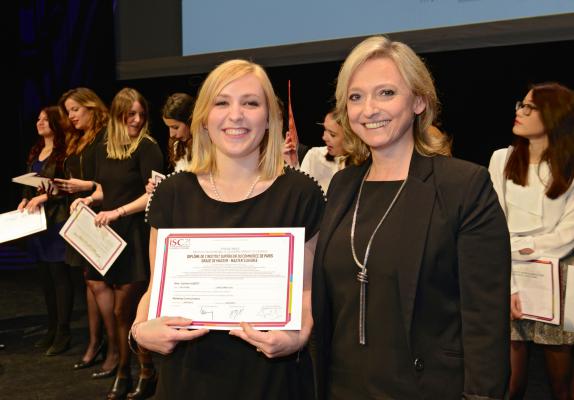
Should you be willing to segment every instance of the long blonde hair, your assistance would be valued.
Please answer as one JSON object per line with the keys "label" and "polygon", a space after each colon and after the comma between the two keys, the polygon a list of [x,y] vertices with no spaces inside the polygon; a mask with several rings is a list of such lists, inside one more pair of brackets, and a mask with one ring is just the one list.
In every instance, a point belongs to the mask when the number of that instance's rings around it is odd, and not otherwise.
{"label": "long blonde hair", "polygon": [[[115,96],[112,102],[110,110],[110,120],[108,126],[106,139],[107,157],[111,159],[126,159],[130,157],[137,148],[140,142],[145,138],[155,142],[148,129],[148,104],[144,97],[136,90],[132,88],[122,88]],[[128,128],[126,124],[127,118],[132,106],[136,101],[140,103],[145,112],[145,121],[137,137],[132,139],[128,132]]]}
{"label": "long blonde hair", "polygon": [[406,44],[399,42],[394,42],[383,36],[374,36],[366,39],[356,46],[346,59],[339,72],[335,96],[336,100],[336,118],[343,127],[345,134],[345,149],[349,154],[350,162],[357,165],[365,161],[371,155],[368,147],[352,130],[349,123],[347,112],[348,88],[351,79],[357,69],[367,61],[376,58],[389,58],[394,62],[406,83],[415,96],[419,96],[426,106],[423,112],[415,116],[413,127],[415,149],[422,155],[430,156],[447,153],[445,147],[449,147],[448,138],[433,136],[427,130],[435,119],[439,110],[439,103],[431,74],[420,57]]}
{"label": "long blonde hair", "polygon": [[213,106],[215,97],[220,93],[222,89],[230,83],[249,74],[253,74],[259,81],[265,94],[268,112],[268,129],[260,144],[260,161],[259,166],[261,179],[272,179],[283,173],[282,144],[282,116],[279,103],[267,74],[262,67],[249,61],[236,59],[225,62],[214,69],[208,76],[202,85],[195,104],[191,125],[192,143],[192,156],[190,171],[197,174],[217,171],[215,152],[215,147],[212,143],[206,128],[208,116]]}
{"label": "long blonde hair", "polygon": [[[65,117],[67,138],[66,140],[67,144],[66,155],[77,154],[81,153],[85,146],[91,143],[100,130],[105,127],[109,119],[109,115],[107,107],[97,94],[93,90],[83,87],[79,87],[67,91],[61,96],[58,102],[58,106],[63,117]],[[67,117],[68,113],[65,107],[65,102],[69,99],[73,100],[83,107],[87,108],[91,114],[90,127],[82,132],[74,128],[68,121]]]}

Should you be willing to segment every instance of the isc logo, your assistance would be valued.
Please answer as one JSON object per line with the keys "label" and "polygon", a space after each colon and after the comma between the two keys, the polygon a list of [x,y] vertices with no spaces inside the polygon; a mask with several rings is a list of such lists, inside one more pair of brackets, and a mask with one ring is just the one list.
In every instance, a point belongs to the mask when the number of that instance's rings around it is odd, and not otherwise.
{"label": "isc logo", "polygon": [[170,238],[169,241],[169,248],[175,248],[186,249],[190,247],[190,238]]}

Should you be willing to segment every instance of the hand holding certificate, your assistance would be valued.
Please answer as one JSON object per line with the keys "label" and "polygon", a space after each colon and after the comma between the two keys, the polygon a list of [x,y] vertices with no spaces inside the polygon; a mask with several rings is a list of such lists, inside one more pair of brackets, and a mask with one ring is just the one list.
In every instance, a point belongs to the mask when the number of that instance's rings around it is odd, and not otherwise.
{"label": "hand holding certificate", "polygon": [[60,235],[86,259],[99,272],[104,276],[113,263],[126,246],[126,242],[115,232],[107,225],[96,227],[95,220],[96,214],[82,202],[78,202],[77,206],[60,231]]}
{"label": "hand holding certificate", "polygon": [[155,265],[148,320],[168,315],[185,317],[194,321],[190,328],[204,328],[224,330],[240,327],[240,322],[247,322],[258,329],[269,330],[301,330],[302,298],[303,288],[304,228],[268,228],[264,229],[246,228],[239,229],[158,229]]}
{"label": "hand holding certificate", "polygon": [[559,264],[558,259],[545,258],[537,260],[513,263],[513,273],[516,284],[519,290],[519,295],[524,319],[529,319],[548,323],[556,325],[560,324],[560,304],[559,273],[558,268]]}
{"label": "hand holding certificate", "polygon": [[7,213],[0,214],[0,243],[1,243],[13,240],[39,232],[47,229],[44,207],[42,205],[37,212],[30,213],[26,211],[15,210]]}

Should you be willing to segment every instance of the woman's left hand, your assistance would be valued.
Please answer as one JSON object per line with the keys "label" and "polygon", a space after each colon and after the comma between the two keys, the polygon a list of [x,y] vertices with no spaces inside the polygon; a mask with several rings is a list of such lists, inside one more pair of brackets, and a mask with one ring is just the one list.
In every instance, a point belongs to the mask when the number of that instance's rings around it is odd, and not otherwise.
{"label": "woman's left hand", "polygon": [[524,248],[519,250],[519,254],[524,255],[529,255],[533,253],[534,251],[533,249],[529,248]]}
{"label": "woman's left hand", "polygon": [[54,182],[58,189],[68,193],[74,193],[91,190],[92,184],[93,183],[82,180],[73,178],[69,179],[65,179],[55,178]]}
{"label": "woman's left hand", "polygon": [[301,331],[259,331],[252,328],[248,323],[242,322],[241,325],[242,329],[230,330],[229,334],[240,338],[253,345],[259,351],[269,358],[273,358],[286,356],[295,353],[304,346],[306,339],[301,338]]}
{"label": "woman's left hand", "polygon": [[118,209],[113,209],[115,210],[107,211],[102,211],[97,214],[94,220],[95,221],[95,225],[99,227],[101,226],[108,225],[112,222],[116,220],[120,217],[120,213]]}

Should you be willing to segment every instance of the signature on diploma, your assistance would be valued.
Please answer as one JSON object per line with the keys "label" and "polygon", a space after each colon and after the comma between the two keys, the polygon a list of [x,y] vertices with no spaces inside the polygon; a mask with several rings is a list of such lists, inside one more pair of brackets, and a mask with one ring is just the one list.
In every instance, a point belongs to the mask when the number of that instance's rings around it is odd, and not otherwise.
{"label": "signature on diploma", "polygon": [[262,317],[266,319],[272,319],[277,318],[280,310],[281,309],[277,306],[262,306],[257,314],[257,315]]}
{"label": "signature on diploma", "polygon": [[214,319],[213,315],[215,306],[206,305],[202,305],[200,309],[200,313],[203,317],[204,315],[204,319],[208,319],[207,316],[211,317],[209,319],[213,320]]}
{"label": "signature on diploma", "polygon": [[242,306],[236,306],[235,308],[231,308],[229,314],[229,318],[234,320],[238,319],[241,315],[244,309],[244,307]]}

